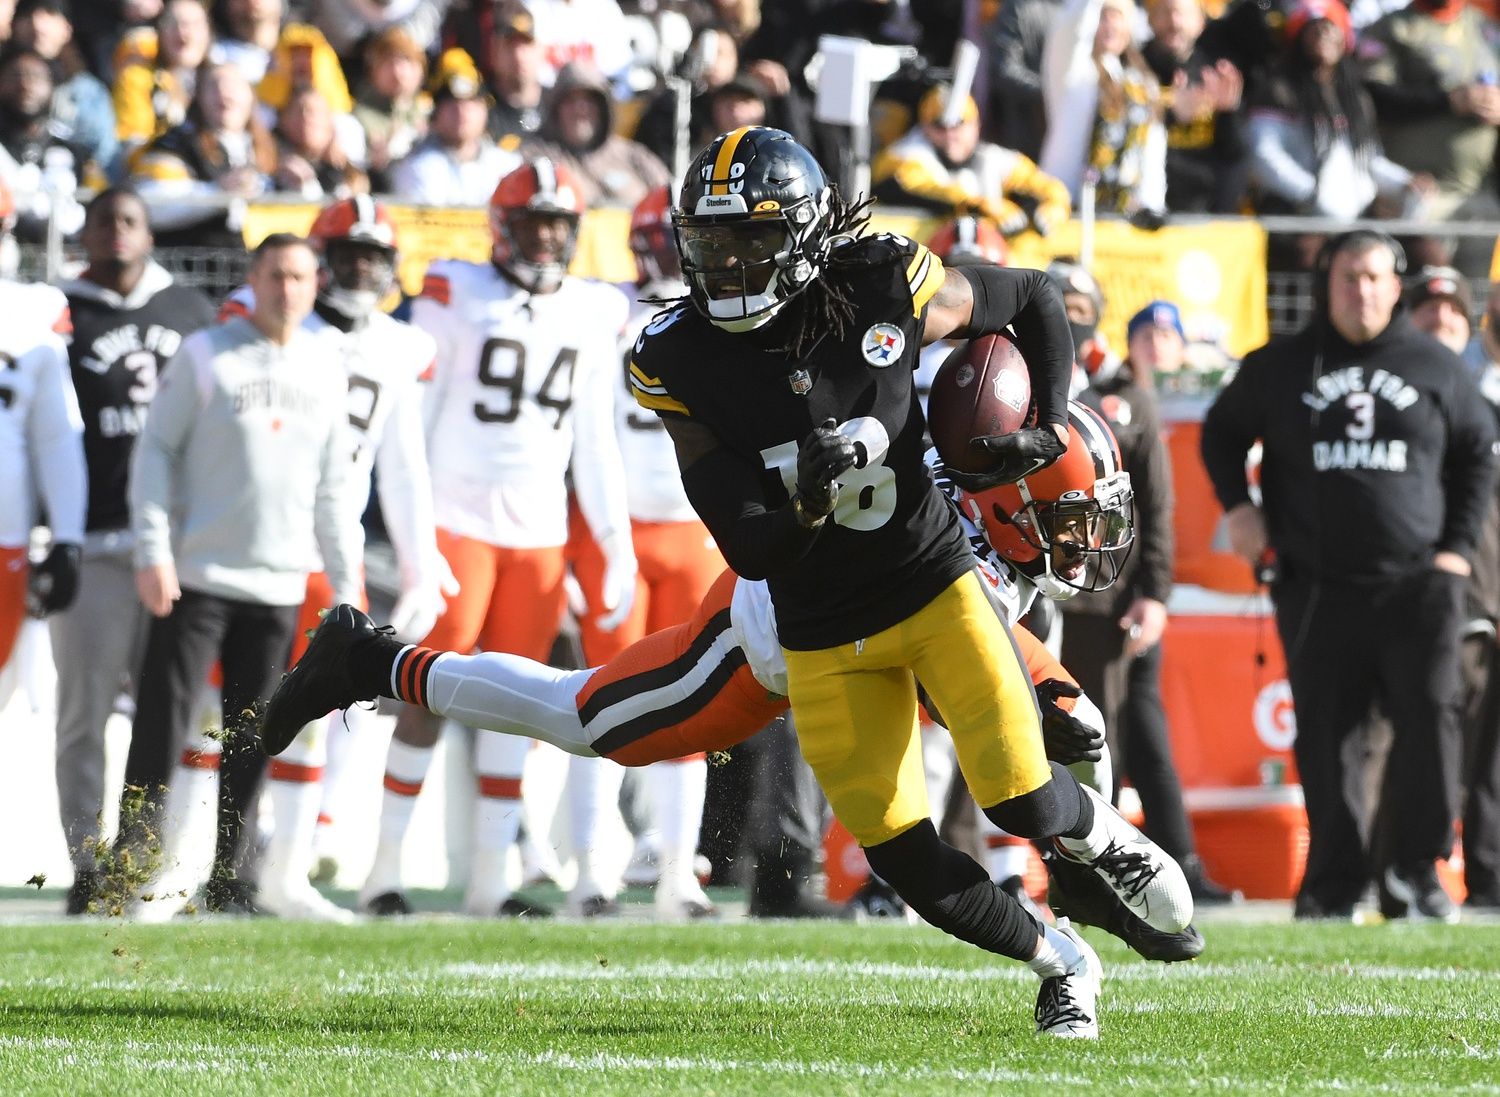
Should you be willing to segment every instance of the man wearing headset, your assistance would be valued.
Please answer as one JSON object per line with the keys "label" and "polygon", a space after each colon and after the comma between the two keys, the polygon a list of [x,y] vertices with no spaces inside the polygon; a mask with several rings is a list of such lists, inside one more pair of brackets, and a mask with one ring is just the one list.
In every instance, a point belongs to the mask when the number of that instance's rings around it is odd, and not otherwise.
{"label": "man wearing headset", "polygon": [[[1310,847],[1295,910],[1299,918],[1350,918],[1373,873],[1383,915],[1453,920],[1457,913],[1436,878],[1435,861],[1451,853],[1460,751],[1458,650],[1463,590],[1479,528],[1494,489],[1494,418],[1456,355],[1414,327],[1400,303],[1405,260],[1398,243],[1381,232],[1354,230],[1329,239],[1317,259],[1318,307],[1306,327],[1251,353],[1209,410],[1203,425],[1202,450],[1236,552],[1255,564],[1274,552],[1277,575],[1272,592],[1297,718],[1295,753],[1309,819]],[[1367,851],[1345,792],[1341,747],[1377,701],[1395,729],[1374,833]],[[1245,471],[1246,453],[1258,438],[1263,444],[1260,502],[1252,501]]]}

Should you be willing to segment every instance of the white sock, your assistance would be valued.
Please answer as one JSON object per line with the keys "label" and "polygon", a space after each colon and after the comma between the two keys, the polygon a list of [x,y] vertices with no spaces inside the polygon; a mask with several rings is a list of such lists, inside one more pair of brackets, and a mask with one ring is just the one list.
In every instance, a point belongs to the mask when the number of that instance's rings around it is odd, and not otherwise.
{"label": "white sock", "polygon": [[1044,925],[1037,953],[1027,964],[1043,979],[1065,975],[1080,956],[1080,951],[1071,939],[1053,927]]}
{"label": "white sock", "polygon": [[386,892],[403,890],[401,861],[403,844],[420,791],[432,759],[434,748],[413,746],[393,738],[388,748],[378,840],[373,864],[360,896],[363,901]]}
{"label": "white sock", "polygon": [[522,816],[522,773],[531,745],[526,739],[482,733],[475,736],[474,755],[477,795],[474,811],[469,884],[464,905],[466,913],[491,917],[510,893],[507,875],[509,852],[514,844]]}
{"label": "white sock", "polygon": [[613,898],[619,888],[601,880],[597,857],[602,837],[601,828],[611,823],[619,823],[617,803],[624,770],[617,764],[601,758],[574,757],[570,760],[567,790],[569,820],[577,873],[572,894],[580,899],[598,895]]}
{"label": "white sock", "polygon": [[372,724],[373,710],[356,707],[334,713],[328,718],[324,744],[325,759],[314,851],[320,855],[332,850],[332,828],[334,821],[342,814],[349,795],[349,774],[357,768],[352,762],[361,752],[373,748],[378,734]]}
{"label": "white sock", "polygon": [[213,855],[213,837],[217,832],[220,743],[200,734],[191,737],[181,752],[168,786],[160,819],[161,871],[172,874],[171,884],[192,887],[205,878]]}
{"label": "white sock", "polygon": [[1090,797],[1094,810],[1094,818],[1088,834],[1080,839],[1059,836],[1058,841],[1070,851],[1081,854],[1089,858],[1095,858],[1103,854],[1112,841],[1111,824],[1120,818],[1102,797]]}
{"label": "white sock", "polygon": [[696,888],[697,880],[694,866],[700,833],[706,787],[706,758],[698,758],[658,762],[647,767],[646,774],[656,826],[660,833],[660,878]]}
{"label": "white sock", "polygon": [[1013,877],[1024,878],[1030,865],[1031,848],[1028,842],[1003,833],[985,836],[986,850],[986,867],[992,881],[1001,883]]}
{"label": "white sock", "polygon": [[446,653],[435,659],[428,674],[427,693],[430,710],[473,727],[550,743],[569,753],[589,757],[596,756],[580,721],[575,699],[594,672],[559,670],[517,655],[488,652],[472,656]]}
{"label": "white sock", "polygon": [[266,785],[274,816],[274,827],[267,845],[259,880],[261,888],[283,894],[309,887],[308,874],[312,858],[312,844],[317,825],[322,771],[320,767],[292,765],[279,758],[272,760]]}

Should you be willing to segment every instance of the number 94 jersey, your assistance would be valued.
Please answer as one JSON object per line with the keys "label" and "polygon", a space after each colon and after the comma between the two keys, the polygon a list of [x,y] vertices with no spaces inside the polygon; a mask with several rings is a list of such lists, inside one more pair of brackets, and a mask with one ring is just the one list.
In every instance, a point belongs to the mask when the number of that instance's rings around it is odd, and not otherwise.
{"label": "number 94 jersey", "polygon": [[896,624],[929,602],[973,566],[970,549],[959,528],[956,514],[937,490],[923,460],[924,421],[913,380],[925,310],[943,281],[943,265],[927,248],[897,235],[881,234],[842,245],[826,273],[854,303],[855,314],[840,338],[830,331],[798,361],[764,350],[756,335],[725,333],[688,306],[664,312],[645,330],[634,351],[629,376],[636,401],[664,417],[680,417],[707,426],[729,450],[758,468],[766,509],[784,506],[795,490],[799,444],[822,422],[831,417],[857,443],[859,462],[840,477],[839,504],[803,559],[782,573],[767,577],[782,645],[792,650],[816,650],[863,639]]}
{"label": "number 94 jersey", "polygon": [[567,506],[564,476],[576,452],[579,463],[619,462],[613,414],[619,339],[629,309],[625,296],[612,286],[567,276],[553,294],[534,295],[507,279],[493,264],[444,260],[433,263],[411,313],[412,322],[431,334],[438,343],[437,364],[423,405],[438,527],[463,536],[506,547],[531,548],[561,545],[567,541]]}

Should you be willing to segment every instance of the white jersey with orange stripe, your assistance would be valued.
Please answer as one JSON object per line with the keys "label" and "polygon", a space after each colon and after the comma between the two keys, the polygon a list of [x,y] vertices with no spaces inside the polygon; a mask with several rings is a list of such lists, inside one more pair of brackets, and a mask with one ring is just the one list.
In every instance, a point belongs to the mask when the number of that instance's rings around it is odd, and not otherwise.
{"label": "white jersey with orange stripe", "polygon": [[662,307],[650,299],[669,300],[685,295],[689,288],[681,282],[653,282],[641,287],[629,286],[627,291],[636,301],[620,345],[621,368],[616,371],[616,430],[626,473],[626,494],[631,519],[649,522],[678,522],[697,521],[698,517],[686,495],[674,447],[659,416],[642,409],[631,394],[628,379],[628,354],[639,334]]}
{"label": "white jersey with orange stripe", "polygon": [[508,548],[560,547],[567,540],[567,497],[564,477],[571,464],[575,491],[596,541],[629,531],[624,472],[615,430],[615,392],[621,367],[618,346],[629,308],[625,296],[613,286],[567,276],[555,292],[534,295],[490,263],[434,261],[412,310],[412,322],[432,334],[439,347],[434,378],[427,391],[424,412],[438,526],[459,535]]}
{"label": "white jersey with orange stripe", "polygon": [[[346,449],[353,463],[346,485],[345,517],[358,525],[369,500],[373,470],[378,466],[381,509],[404,579],[413,582],[433,564],[436,554],[431,482],[422,423],[422,382],[432,376],[437,348],[430,334],[379,311],[348,330],[332,321],[322,306],[305,320],[304,327],[330,345],[330,358],[343,364],[349,383]],[[254,293],[244,285],[227,297],[219,316],[246,315],[254,308]]]}
{"label": "white jersey with orange stripe", "polygon": [[55,541],[77,544],[82,543],[88,488],[83,448],[83,424],[62,339],[40,324],[27,325],[25,314],[8,314],[4,332],[0,334],[0,547],[19,548],[27,545],[37,517],[36,499],[42,499]]}

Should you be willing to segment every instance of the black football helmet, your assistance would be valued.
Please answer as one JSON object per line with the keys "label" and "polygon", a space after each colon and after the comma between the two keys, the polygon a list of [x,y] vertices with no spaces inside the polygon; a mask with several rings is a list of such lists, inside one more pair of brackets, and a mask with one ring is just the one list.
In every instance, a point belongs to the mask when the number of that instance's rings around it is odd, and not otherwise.
{"label": "black football helmet", "polygon": [[822,272],[829,248],[832,191],[823,170],[813,155],[788,133],[769,127],[742,127],[717,138],[698,154],[687,173],[673,217],[678,254],[693,304],[715,325],[730,331],[747,331],[763,326]]}

